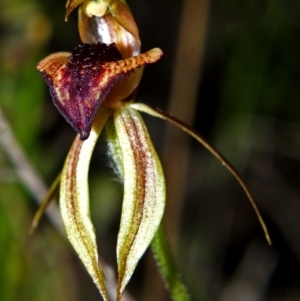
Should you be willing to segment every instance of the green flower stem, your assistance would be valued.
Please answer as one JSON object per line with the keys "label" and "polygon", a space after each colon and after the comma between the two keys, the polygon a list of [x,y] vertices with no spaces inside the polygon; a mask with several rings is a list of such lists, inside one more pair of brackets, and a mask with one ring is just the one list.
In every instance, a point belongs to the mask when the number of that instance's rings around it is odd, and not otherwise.
{"label": "green flower stem", "polygon": [[181,277],[179,273],[175,262],[174,257],[171,251],[171,248],[162,225],[160,225],[151,243],[152,250],[160,271],[164,280],[171,294],[172,301],[190,301],[190,298],[186,288],[182,281]]}

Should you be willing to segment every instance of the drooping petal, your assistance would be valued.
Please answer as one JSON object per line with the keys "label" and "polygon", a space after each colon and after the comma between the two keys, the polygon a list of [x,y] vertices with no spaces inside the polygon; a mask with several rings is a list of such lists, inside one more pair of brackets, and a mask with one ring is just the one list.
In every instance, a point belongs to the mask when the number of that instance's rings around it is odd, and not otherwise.
{"label": "drooping petal", "polygon": [[209,143],[199,134],[194,130],[190,127],[174,117],[162,111],[141,103],[135,103],[130,105],[137,110],[148,114],[165,120],[170,122],[188,134],[195,139],[201,144],[215,157],[225,166],[238,182],[248,198],[252,206],[265,235],[267,241],[270,245],[272,244],[267,227],[256,204],[255,200],[251,193],[246,184],[239,173],[224,156]]}
{"label": "drooping petal", "polygon": [[89,139],[83,141],[77,136],[70,150],[64,165],[61,177],[60,192],[60,209],[67,236],[99,290],[105,301],[108,301],[105,285],[105,278],[103,269],[99,267],[95,231],[90,219],[88,183],[88,170],[92,152],[99,135],[104,125],[111,114],[108,110],[101,108],[93,125]]}
{"label": "drooping petal", "polygon": [[81,7],[79,9],[79,21],[78,23],[79,31],[82,42],[87,43],[96,43],[101,42],[107,44],[115,43],[123,58],[126,58],[140,54],[140,50],[141,44],[140,40],[135,38],[131,33],[126,30],[115,20],[111,14],[107,14],[102,17],[94,16],[90,17],[86,15]]}
{"label": "drooping petal", "polygon": [[139,260],[149,245],[161,221],[163,215],[165,204],[165,185],[163,171],[158,157],[153,146],[146,128],[139,113],[129,105],[114,114],[114,120],[118,141],[122,156],[124,179],[124,196],[122,209],[122,213],[117,245],[118,278],[117,301],[121,299],[122,293],[132,274]]}
{"label": "drooping petal", "polygon": [[[54,103],[63,116],[80,135],[82,140],[87,139],[90,133],[91,125],[100,106],[112,88],[119,82],[130,75],[137,68],[149,63],[153,63],[161,57],[162,53],[160,49],[154,49],[141,55],[123,60],[121,60],[121,56],[114,43],[109,45],[101,43],[95,44],[84,44],[77,46],[71,54],[65,53],[52,54],[40,62],[37,67],[50,89],[50,92]],[[135,89],[140,80],[140,76],[132,76],[137,82],[132,83],[132,89],[129,94]],[[113,94],[117,94],[116,89]]]}

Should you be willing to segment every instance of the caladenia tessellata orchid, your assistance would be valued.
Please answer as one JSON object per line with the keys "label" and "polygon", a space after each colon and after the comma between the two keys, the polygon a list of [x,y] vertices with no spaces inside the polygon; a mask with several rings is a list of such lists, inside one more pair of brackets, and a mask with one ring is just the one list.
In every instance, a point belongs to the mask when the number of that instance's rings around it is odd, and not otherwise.
{"label": "caladenia tessellata orchid", "polygon": [[160,225],[164,211],[166,198],[165,183],[162,167],[142,118],[139,112],[143,112],[166,120],[179,127],[198,141],[223,163],[235,177],[246,193],[258,217],[269,243],[270,239],[265,224],[247,187],[237,172],[224,157],[193,130],[172,116],[141,103],[133,103],[142,74],[144,66],[158,61],[162,55],[162,50],[155,48],[140,55],[140,41],[136,24],[128,7],[124,0],[101,0],[95,1],[69,0],[66,6],[67,10],[66,17],[79,5],[79,32],[83,43],[70,52],[61,52],[50,55],[41,61],[37,67],[48,86],[55,106],[78,134],[75,139],[67,157],[61,173],[52,186],[33,222],[33,229],[37,224],[43,211],[52,198],[56,188],[60,185],[60,209],[67,236],[81,260],[97,286],[104,300],[109,300],[105,283],[105,271],[99,266],[95,232],[90,217],[88,182],[88,173],[91,156],[99,136],[105,127],[111,158],[115,163],[117,171],[124,184],[124,193],[121,218],[117,244],[118,281],[116,295],[116,300],[120,300],[127,284],[139,260],[152,241],[152,248],[164,278],[174,300],[190,300],[177,272],[162,229]]}

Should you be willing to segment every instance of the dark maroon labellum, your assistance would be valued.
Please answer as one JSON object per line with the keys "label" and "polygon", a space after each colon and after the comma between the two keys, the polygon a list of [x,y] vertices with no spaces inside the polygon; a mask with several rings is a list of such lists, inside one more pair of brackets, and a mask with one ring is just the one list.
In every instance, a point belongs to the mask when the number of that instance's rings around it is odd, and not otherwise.
{"label": "dark maroon labellum", "polygon": [[113,86],[128,74],[124,73],[115,73],[112,67],[104,67],[103,64],[123,59],[115,44],[106,45],[100,42],[96,44],[82,44],[78,46],[72,51],[67,63],[57,68],[50,69],[55,66],[55,62],[52,63],[53,66],[49,66],[49,70],[42,70],[42,76],[49,86],[51,95],[55,105],[63,116],[80,135],[81,139],[84,140],[88,138],[90,133],[92,123],[99,107]]}

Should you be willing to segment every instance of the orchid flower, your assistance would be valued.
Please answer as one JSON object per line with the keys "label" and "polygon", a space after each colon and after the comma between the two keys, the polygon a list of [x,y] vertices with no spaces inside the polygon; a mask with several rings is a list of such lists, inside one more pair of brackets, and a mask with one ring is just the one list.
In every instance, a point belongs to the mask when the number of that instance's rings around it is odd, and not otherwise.
{"label": "orchid flower", "polygon": [[[222,162],[236,178],[248,196],[268,239],[269,237],[264,223],[249,191],[240,176],[225,158],[194,131],[175,118],[141,103],[134,103],[134,97],[141,78],[144,65],[157,62],[162,57],[162,50],[155,48],[140,55],[140,41],[137,27],[125,0],[100,0],[94,1],[68,0],[66,18],[79,5],[79,31],[83,43],[70,52],[61,52],[50,55],[41,61],[37,67],[49,87],[54,104],[78,134],[68,154],[61,174],[53,186],[57,186],[60,179],[60,209],[67,236],[88,272],[91,276],[105,301],[109,300],[105,284],[105,274],[103,268],[99,267],[95,231],[90,218],[88,182],[89,163],[97,140],[103,129],[107,129],[107,136],[111,157],[115,162],[119,173],[124,182],[124,193],[121,218],[117,244],[118,284],[116,301],[121,300],[122,294],[139,260],[153,239],[162,219],[166,200],[165,183],[162,167],[139,111],[167,120],[179,127],[197,140]],[[51,197],[51,192],[45,199],[47,203]],[[37,223],[43,206],[34,222]]]}

